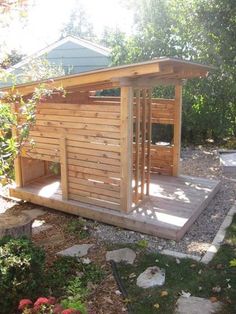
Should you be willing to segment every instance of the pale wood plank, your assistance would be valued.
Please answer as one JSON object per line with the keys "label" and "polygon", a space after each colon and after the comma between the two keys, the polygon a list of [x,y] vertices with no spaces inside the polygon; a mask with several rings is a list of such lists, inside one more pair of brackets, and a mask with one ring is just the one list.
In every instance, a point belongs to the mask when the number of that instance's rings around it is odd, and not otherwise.
{"label": "pale wood plank", "polygon": [[60,140],[60,153],[61,171],[61,183],[62,195],[63,199],[67,200],[68,198],[68,176],[67,157],[67,141],[65,137],[62,137]]}
{"label": "pale wood plank", "polygon": [[[21,165],[21,158],[19,154],[18,153],[14,161],[14,165],[15,179],[16,186],[21,187],[23,184],[22,174]],[[13,104],[11,104],[11,112],[16,118],[16,123],[18,123],[17,106],[15,103]],[[18,135],[17,128],[14,124],[12,127],[12,137],[16,139],[16,140],[18,139]]]}
{"label": "pale wood plank", "polygon": [[120,127],[121,145],[120,150],[121,148],[121,196],[120,194],[121,202],[121,210],[128,213],[131,209],[132,203],[132,171],[133,157],[132,153],[133,131],[133,89],[130,87],[121,87],[121,104],[120,102],[121,109],[121,123]]}
{"label": "pale wood plank", "polygon": [[177,176],[179,175],[180,167],[180,160],[181,140],[181,126],[182,106],[182,86],[183,85],[179,84],[175,86],[175,111],[174,130],[174,139],[173,158],[173,176]]}

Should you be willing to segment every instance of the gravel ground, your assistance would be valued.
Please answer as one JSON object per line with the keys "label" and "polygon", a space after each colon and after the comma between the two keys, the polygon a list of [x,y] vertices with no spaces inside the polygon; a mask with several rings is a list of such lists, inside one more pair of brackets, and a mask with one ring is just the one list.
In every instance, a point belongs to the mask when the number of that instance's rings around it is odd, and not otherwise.
{"label": "gravel ground", "polygon": [[[100,223],[89,221],[86,222],[90,227],[92,237],[96,238],[98,242],[105,242],[115,244],[137,243],[139,241],[144,239],[148,242],[148,251],[159,251],[163,249],[168,249],[199,256],[202,256],[210,245],[226,215],[236,199],[236,180],[233,181],[223,175],[220,168],[218,152],[216,148],[211,149],[202,147],[196,148],[186,148],[182,150],[182,174],[221,180],[221,186],[220,190],[207,208],[206,208],[180,242],[176,242],[171,240],[167,240],[152,236],[142,234],[137,232],[125,230],[112,226],[107,225]],[[7,208],[12,207],[15,203],[2,198],[0,205],[0,213],[5,211]],[[29,204],[24,203],[24,206],[29,207]],[[36,205],[30,205],[35,209]],[[58,216],[63,215],[58,212]]]}
{"label": "gravel ground", "polygon": [[212,201],[195,222],[180,242],[176,242],[172,240],[167,240],[152,236],[141,234],[137,232],[124,230],[115,227],[102,224],[98,224],[97,229],[93,235],[97,237],[100,241],[104,241],[112,243],[119,243],[123,244],[128,243],[136,243],[144,238],[148,243],[148,250],[155,252],[164,249],[168,249],[194,255],[201,256],[204,254],[209,247],[227,213],[232,206],[236,198],[236,181],[232,181],[223,175],[220,166],[218,151],[216,148],[208,149],[210,148],[197,147],[199,148],[186,148],[182,150],[181,173],[187,175],[216,179],[221,181],[221,186],[220,190]]}

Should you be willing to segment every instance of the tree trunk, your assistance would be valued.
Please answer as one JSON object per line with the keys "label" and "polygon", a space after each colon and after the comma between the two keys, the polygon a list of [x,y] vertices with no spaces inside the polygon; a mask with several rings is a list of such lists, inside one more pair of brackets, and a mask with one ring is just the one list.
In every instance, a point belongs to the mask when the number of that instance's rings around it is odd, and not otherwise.
{"label": "tree trunk", "polygon": [[24,213],[14,214],[14,215],[9,213],[5,213],[1,215],[0,216],[0,238],[4,237],[5,236],[11,236],[15,238],[21,237],[22,236],[26,236],[30,238],[32,233],[32,224],[33,218],[28,215]]}

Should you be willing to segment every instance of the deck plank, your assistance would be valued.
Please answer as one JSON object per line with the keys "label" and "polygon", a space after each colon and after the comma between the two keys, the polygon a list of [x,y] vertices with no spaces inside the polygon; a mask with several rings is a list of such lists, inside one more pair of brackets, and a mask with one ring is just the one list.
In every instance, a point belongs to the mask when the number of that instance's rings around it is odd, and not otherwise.
{"label": "deck plank", "polygon": [[179,241],[206,207],[218,191],[220,186],[220,182],[207,179],[183,176],[177,177],[160,176],[155,174],[151,176],[151,183],[150,196],[145,198],[134,210],[129,213],[125,213],[110,209],[87,204],[79,201],[69,200],[62,200],[60,181],[60,177],[54,177],[38,178],[25,187],[19,188],[12,188],[10,191],[11,196],[17,197],[34,203],[56,209],[62,211],[82,216],[86,218],[93,219],[106,223],[116,225],[120,227],[142,232],[157,236]]}

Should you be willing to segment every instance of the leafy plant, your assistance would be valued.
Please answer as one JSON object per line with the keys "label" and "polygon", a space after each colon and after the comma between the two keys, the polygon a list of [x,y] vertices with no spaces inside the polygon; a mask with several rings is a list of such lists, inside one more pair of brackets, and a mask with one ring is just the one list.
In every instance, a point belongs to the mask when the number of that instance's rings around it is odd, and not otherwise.
{"label": "leafy plant", "polygon": [[76,310],[79,310],[81,314],[87,314],[87,311],[85,306],[79,298],[69,298],[62,300],[62,302],[61,303],[64,308],[68,308]]}
{"label": "leafy plant", "polygon": [[79,261],[74,257],[61,257],[56,260],[48,270],[46,278],[47,278],[46,284],[48,288],[57,298],[63,295],[67,295],[74,296],[78,293],[82,299],[86,294],[88,282],[96,283],[100,282],[104,276],[104,272],[94,263],[88,264],[84,264]]}
{"label": "leafy plant", "polygon": [[148,246],[148,241],[144,239],[141,239],[143,240],[139,240],[137,243],[137,246],[142,249],[146,249]]}
{"label": "leafy plant", "polygon": [[45,255],[43,250],[35,246],[30,240],[22,238],[20,239],[12,239],[8,237],[2,239],[0,242],[0,306],[2,313],[11,313],[17,305],[19,299],[26,296],[34,299],[43,289]]}
{"label": "leafy plant", "polygon": [[81,219],[73,219],[72,221],[71,219],[67,225],[67,228],[66,228],[68,232],[74,235],[77,235],[81,239],[87,238],[89,235],[89,231],[86,225],[85,220]]}

